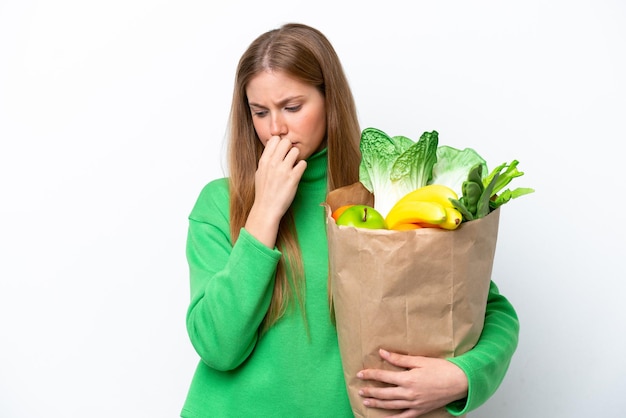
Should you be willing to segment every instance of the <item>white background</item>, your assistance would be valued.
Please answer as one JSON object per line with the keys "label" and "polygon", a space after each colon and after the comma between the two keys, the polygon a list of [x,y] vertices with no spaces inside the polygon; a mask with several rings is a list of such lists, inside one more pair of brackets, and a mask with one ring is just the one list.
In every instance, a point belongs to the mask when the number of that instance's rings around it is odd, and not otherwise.
{"label": "white background", "polygon": [[185,333],[184,320],[189,295],[184,250],[188,214],[201,187],[222,173],[223,142],[236,61],[255,36],[288,21],[306,22],[322,30],[336,47],[354,90],[363,127],[373,126],[392,134],[418,138],[423,131],[438,130],[441,144],[476,148],[491,166],[517,158],[525,174],[512,185],[536,188],[536,193],[511,202],[503,209],[493,278],[517,309],[521,323],[520,343],[506,379],[494,397],[470,417],[620,417],[626,406],[626,349],[624,161],[626,102],[626,4],[620,0],[385,2],[294,1],[222,2],[167,0],[52,1],[0,0],[0,416],[10,418],[178,417],[197,359]]}

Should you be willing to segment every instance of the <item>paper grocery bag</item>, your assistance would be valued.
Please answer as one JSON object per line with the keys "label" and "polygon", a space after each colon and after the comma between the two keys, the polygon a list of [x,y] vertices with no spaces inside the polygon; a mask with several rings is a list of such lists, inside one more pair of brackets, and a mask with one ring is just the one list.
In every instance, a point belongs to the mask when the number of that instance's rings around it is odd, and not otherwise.
{"label": "paper grocery bag", "polygon": [[[333,210],[345,204],[373,204],[373,197],[359,182],[329,193],[325,203],[329,253],[329,285],[347,388],[355,417],[381,417],[390,415],[392,411],[364,407],[358,391],[361,386],[374,384],[356,379],[356,373],[364,368],[397,369],[388,363],[383,363],[378,354],[379,347],[397,353],[444,358],[462,354],[474,346],[482,331],[496,245],[499,220],[499,209],[480,219],[464,223],[453,231],[434,228],[425,228],[407,231],[373,230],[342,226],[337,226],[331,216]],[[451,417],[444,407],[423,416],[428,418]]]}

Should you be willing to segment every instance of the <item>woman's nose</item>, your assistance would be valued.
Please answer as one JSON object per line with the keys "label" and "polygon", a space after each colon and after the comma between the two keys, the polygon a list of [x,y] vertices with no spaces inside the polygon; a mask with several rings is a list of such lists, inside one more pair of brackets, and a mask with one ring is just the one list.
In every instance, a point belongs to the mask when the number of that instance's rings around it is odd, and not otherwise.
{"label": "woman's nose", "polygon": [[272,115],[270,129],[270,134],[273,136],[281,136],[287,134],[287,126],[282,116],[279,114],[277,115]]}

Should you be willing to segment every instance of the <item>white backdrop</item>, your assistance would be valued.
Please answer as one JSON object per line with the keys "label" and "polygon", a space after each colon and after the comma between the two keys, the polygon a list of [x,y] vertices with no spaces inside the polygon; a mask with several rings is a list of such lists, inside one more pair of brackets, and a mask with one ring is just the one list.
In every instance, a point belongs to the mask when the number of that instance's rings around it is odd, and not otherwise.
{"label": "white backdrop", "polygon": [[524,175],[514,184],[536,188],[536,193],[511,202],[503,209],[493,278],[517,308],[521,323],[521,342],[507,376],[496,395],[470,417],[619,417],[626,407],[625,238],[623,196],[626,101],[626,4],[620,0],[387,2],[290,1],[224,2],[165,0],[54,1],[0,0],[0,416],[8,418],[45,418],[178,417],[197,358],[188,341],[183,323],[188,300],[187,266],[184,256],[187,216],[202,186],[222,173],[223,142],[235,66],[241,53],[257,34],[289,21],[305,22],[321,29],[333,41],[354,89],[362,125],[417,139],[425,130],[438,130],[441,144],[476,148],[492,166],[518,158]]}

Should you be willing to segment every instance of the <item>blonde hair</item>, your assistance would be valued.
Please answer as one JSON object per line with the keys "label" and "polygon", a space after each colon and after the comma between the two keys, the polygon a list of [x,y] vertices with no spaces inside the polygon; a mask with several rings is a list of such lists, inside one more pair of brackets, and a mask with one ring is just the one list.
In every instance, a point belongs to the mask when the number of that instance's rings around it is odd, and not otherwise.
{"label": "blonde hair", "polygon": [[[354,99],[340,61],[332,45],[320,31],[302,24],[291,23],[265,33],[252,42],[240,59],[237,69],[230,117],[228,154],[230,201],[230,230],[233,243],[237,240],[240,230],[244,226],[254,200],[254,177],[263,148],[254,128],[246,94],[246,86],[254,76],[265,70],[279,70],[319,89],[325,99],[327,130],[325,139],[328,157],[328,191],[357,182],[360,159],[359,143],[360,131]],[[261,329],[265,331],[282,317],[295,298],[304,314],[304,272],[292,213],[290,208],[280,222],[276,246],[283,254],[278,266],[272,300]]]}

